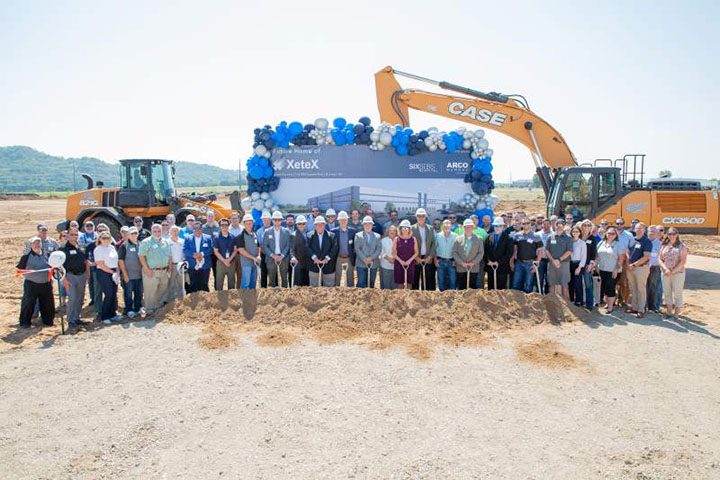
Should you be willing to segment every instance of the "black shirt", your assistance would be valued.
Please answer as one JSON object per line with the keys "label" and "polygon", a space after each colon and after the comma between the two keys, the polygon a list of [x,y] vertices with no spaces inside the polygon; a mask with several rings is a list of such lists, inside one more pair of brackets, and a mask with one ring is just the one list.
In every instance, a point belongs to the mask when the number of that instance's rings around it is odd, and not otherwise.
{"label": "black shirt", "polygon": [[84,274],[86,270],[86,262],[88,259],[84,249],[78,245],[77,247],[72,245],[68,242],[59,250],[64,252],[66,256],[64,266],[67,272],[76,275]]}
{"label": "black shirt", "polygon": [[586,244],[587,250],[586,263],[596,260],[597,250],[594,236],[591,235],[584,240]]}
{"label": "black shirt", "polygon": [[513,239],[514,243],[517,248],[517,260],[522,261],[537,260],[537,250],[543,247],[542,240],[540,236],[533,232],[526,233],[522,231],[516,234]]}

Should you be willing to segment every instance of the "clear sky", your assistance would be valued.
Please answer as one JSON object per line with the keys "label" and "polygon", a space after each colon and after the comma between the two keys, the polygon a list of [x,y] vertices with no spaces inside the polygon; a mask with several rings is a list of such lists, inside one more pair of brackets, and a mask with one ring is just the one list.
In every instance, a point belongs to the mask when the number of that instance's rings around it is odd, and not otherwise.
{"label": "clear sky", "polygon": [[[580,162],[630,153],[647,153],[650,175],[667,168],[676,176],[717,177],[719,173],[720,129],[714,122],[720,108],[720,28],[720,3],[707,1],[505,2],[463,1],[313,2],[167,1],[1,1],[0,6],[0,145],[27,145],[54,155],[95,156],[109,161],[136,156],[195,161],[235,168],[251,154],[253,127],[287,120],[310,122],[319,116],[355,119],[365,114],[378,122],[373,73],[386,66],[483,90],[525,94],[532,109],[560,131]],[[529,178],[533,172],[529,152],[509,138],[489,132],[498,180]],[[451,128],[458,125],[430,115],[414,113],[411,126]]]}

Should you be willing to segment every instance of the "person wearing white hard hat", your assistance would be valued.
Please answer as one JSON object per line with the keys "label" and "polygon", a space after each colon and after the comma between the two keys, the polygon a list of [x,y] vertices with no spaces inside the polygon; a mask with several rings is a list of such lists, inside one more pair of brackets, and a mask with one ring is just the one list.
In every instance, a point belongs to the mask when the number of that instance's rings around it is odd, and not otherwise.
{"label": "person wearing white hard hat", "polygon": [[[485,253],[485,269],[488,279],[488,289],[506,289],[510,271],[510,262],[513,252],[513,242],[505,228],[505,221],[500,217],[496,217],[492,222],[493,232],[489,233],[485,241],[484,247]],[[497,279],[497,285],[494,283]]]}
{"label": "person wearing white hard hat", "polygon": [[333,229],[338,227],[338,223],[336,220],[337,216],[336,212],[332,207],[326,210],[325,218],[326,220],[326,225],[325,227],[326,231],[330,231]]}
{"label": "person wearing white hard hat", "polygon": [[435,252],[436,248],[435,239],[435,235],[432,227],[427,222],[427,211],[423,208],[418,208],[415,213],[417,221],[412,227],[412,233],[419,245],[419,255],[416,261],[417,265],[413,282],[413,289],[420,289],[434,291],[436,287],[435,280]]}
{"label": "person wearing white hard hat", "polygon": [[243,218],[244,231],[235,238],[235,246],[240,259],[241,267],[242,271],[240,289],[255,289],[257,284],[257,267],[262,263],[261,254],[261,245],[253,229],[254,225],[254,220],[251,214],[246,214]]}
{"label": "person wearing white hard hat", "polygon": [[407,220],[403,220],[399,225],[399,236],[394,239],[393,246],[392,255],[395,259],[394,266],[394,276],[395,284],[398,288],[407,289],[411,288],[413,279],[415,274],[415,261],[419,254],[419,249],[417,240],[413,237],[411,223]]}
{"label": "person wearing white hard hat", "polygon": [[20,308],[19,323],[21,328],[30,328],[35,305],[39,301],[41,318],[44,325],[52,327],[55,314],[55,307],[52,284],[52,278],[49,273],[50,266],[47,259],[43,254],[41,237],[34,236],[27,242],[31,249],[21,257],[16,267],[20,270],[29,271],[24,274],[23,294]]}
{"label": "person wearing white hard hat", "polygon": [[374,222],[371,216],[365,216],[362,221],[363,231],[355,233],[355,239],[354,246],[356,257],[357,273],[358,277],[357,288],[374,288],[375,284],[375,280],[380,263],[380,256],[382,251],[381,236],[372,230]]}
{"label": "person wearing white hard hat", "polygon": [[307,246],[307,218],[303,215],[299,215],[295,220],[295,230],[292,234],[291,239],[290,262],[293,267],[290,269],[291,273],[290,284],[296,286],[309,286],[308,267],[309,260]]}
{"label": "person wearing white hard hat", "polygon": [[[230,225],[228,231],[233,237],[235,240],[243,232],[244,228],[240,221],[242,215],[237,211],[233,211],[230,216]],[[240,259],[237,255],[235,261],[231,265],[232,269],[230,273],[234,275],[234,282],[235,288],[239,289],[241,284],[241,275],[242,269]]]}
{"label": "person wearing white hard hat", "polygon": [[282,226],[283,217],[280,211],[275,211],[272,215],[272,220],[273,226],[265,230],[262,243],[263,251],[265,255],[268,278],[268,285],[272,287],[282,286],[287,288],[290,244],[290,232]]}
{"label": "person wearing white hard hat", "polygon": [[319,286],[330,287],[335,286],[335,265],[338,248],[336,240],[334,235],[326,230],[326,222],[323,216],[317,216],[314,221],[314,230],[309,236],[307,250],[310,257],[309,270],[309,280],[310,286]]}
{"label": "person wearing white hard hat", "polygon": [[334,235],[338,246],[338,251],[335,269],[335,284],[341,286],[343,266],[346,270],[346,286],[350,287],[354,286],[354,271],[356,256],[354,246],[355,235],[357,231],[349,226],[349,217],[346,211],[340,211],[338,215],[338,224],[339,226],[330,230]]}
{"label": "person wearing white hard hat", "polygon": [[466,219],[463,223],[463,234],[456,238],[453,250],[453,257],[455,261],[456,273],[456,288],[460,290],[476,288],[476,278],[480,270],[480,264],[483,258],[484,252],[484,247],[483,243],[479,237],[472,232],[476,227],[474,222],[470,219]]}
{"label": "person wearing white hard hat", "polygon": [[260,274],[260,288],[267,288],[268,284],[268,272],[266,263],[267,259],[263,247],[265,231],[271,227],[272,218],[271,213],[267,210],[263,210],[261,217],[262,226],[256,230],[256,234],[260,248],[261,255]]}

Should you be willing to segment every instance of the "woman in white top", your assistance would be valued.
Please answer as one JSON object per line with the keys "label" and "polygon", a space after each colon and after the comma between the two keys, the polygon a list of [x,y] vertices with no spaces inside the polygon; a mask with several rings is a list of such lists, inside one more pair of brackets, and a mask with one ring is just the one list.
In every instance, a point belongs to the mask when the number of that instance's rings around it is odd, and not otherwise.
{"label": "woman in white top", "polygon": [[618,274],[622,271],[622,265],[623,257],[618,240],[617,230],[613,227],[608,227],[597,247],[597,262],[601,280],[601,292],[599,300],[601,304],[604,296],[606,304],[606,310],[608,313],[612,312],[616,295],[616,282]]}
{"label": "woman in white top", "polygon": [[119,274],[117,273],[118,263],[118,254],[115,248],[112,244],[112,239],[111,234],[105,231],[100,236],[98,240],[99,244],[94,250],[94,255],[97,272],[97,279],[103,293],[103,297],[100,318],[106,325],[121,320],[121,316],[117,315],[117,290],[119,279]]}
{"label": "woman in white top", "polygon": [[382,248],[380,257],[381,269],[380,282],[381,280],[381,289],[395,289],[394,274],[394,263],[395,259],[392,254],[393,244],[394,239],[397,237],[398,231],[396,225],[391,225],[386,232],[386,236],[381,241]]}
{"label": "woman in white top", "polygon": [[576,224],[571,230],[572,245],[573,249],[570,261],[570,266],[571,280],[569,286],[569,292],[570,300],[574,302],[576,306],[582,306],[583,296],[582,271],[585,266],[587,257],[587,246],[583,238],[580,226]]}
{"label": "woman in white top", "polygon": [[169,231],[170,235],[168,242],[170,246],[172,263],[168,288],[169,292],[169,301],[171,302],[177,299],[182,299],[185,293],[184,284],[184,274],[178,270],[178,265],[184,261],[184,239],[179,236],[180,229],[177,225],[172,225]]}

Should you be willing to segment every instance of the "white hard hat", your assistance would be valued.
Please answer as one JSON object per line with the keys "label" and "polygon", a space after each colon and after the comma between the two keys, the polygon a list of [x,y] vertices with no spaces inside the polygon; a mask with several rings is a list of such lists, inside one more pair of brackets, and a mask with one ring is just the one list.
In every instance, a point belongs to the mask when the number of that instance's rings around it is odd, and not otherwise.
{"label": "white hard hat", "polygon": [[475,226],[474,222],[471,219],[467,218],[469,219],[465,219],[463,223],[463,227],[465,227],[469,226],[473,227]]}
{"label": "white hard hat", "polygon": [[307,222],[306,217],[303,215],[298,215],[295,222],[297,224],[306,224]]}
{"label": "white hard hat", "polygon": [[325,219],[322,215],[318,215],[314,220],[313,223],[316,224],[326,224],[326,220]]}
{"label": "white hard hat", "polygon": [[416,216],[423,215],[423,216],[427,216],[427,213],[425,209],[423,208],[418,208],[415,213]]}
{"label": "white hard hat", "polygon": [[373,218],[369,216],[365,216],[362,221],[363,224],[370,223],[370,224],[374,224]]}
{"label": "white hard hat", "polygon": [[245,214],[243,217],[242,221],[243,223],[247,221],[253,221],[254,223],[254,219],[251,214]]}
{"label": "white hard hat", "polygon": [[411,226],[410,222],[406,219],[404,220],[402,220],[399,226],[402,228],[404,227],[409,228],[411,228]]}
{"label": "white hard hat", "polygon": [[261,219],[271,219],[271,215],[269,211],[267,210],[263,210],[261,215]]}
{"label": "white hard hat", "polygon": [[330,208],[326,210],[326,216],[336,216],[336,213],[334,209]]}
{"label": "white hard hat", "polygon": [[495,226],[504,226],[505,224],[505,223],[501,217],[496,217],[493,221],[492,225]]}
{"label": "white hard hat", "polygon": [[340,211],[337,218],[339,220],[345,220],[349,219],[349,217],[346,211]]}
{"label": "white hard hat", "polygon": [[279,211],[277,210],[272,213],[272,218],[273,220],[278,219],[282,220],[282,213]]}

